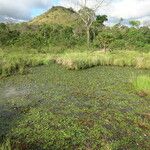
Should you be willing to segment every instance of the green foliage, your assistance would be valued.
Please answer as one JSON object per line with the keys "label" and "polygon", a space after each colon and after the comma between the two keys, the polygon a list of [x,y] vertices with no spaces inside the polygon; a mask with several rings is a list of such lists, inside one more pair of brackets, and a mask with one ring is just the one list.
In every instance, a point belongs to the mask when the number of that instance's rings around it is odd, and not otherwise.
{"label": "green foliage", "polygon": [[[125,26],[117,27],[119,26],[115,26],[110,28],[108,27],[103,28],[103,30],[99,31],[99,32],[94,41],[95,46],[106,45],[107,48],[115,50],[118,49],[129,49],[131,50],[136,49],[134,50],[138,49],[142,51],[146,50],[144,49],[145,45],[149,45],[150,43],[149,38],[150,40],[149,34],[150,36],[150,29],[149,29],[146,27],[142,27],[138,29],[134,28],[129,28]],[[150,51],[149,50],[148,46],[146,51]],[[102,46],[102,48],[104,47],[106,46]]]}
{"label": "green foliage", "polygon": [[69,27],[64,27],[56,24],[54,25],[47,25],[41,26],[39,30],[40,30],[40,34],[42,34],[39,36],[43,37],[46,43],[46,44],[50,44],[50,43],[54,45],[59,45],[63,46],[63,45],[67,47],[71,47],[77,44],[76,40],[79,40],[74,36],[73,35],[73,28]]}
{"label": "green foliage", "polygon": [[104,22],[108,21],[108,19],[106,15],[100,15],[96,16],[96,24],[103,25]]}
{"label": "green foliage", "polygon": [[0,23],[0,32],[5,31],[3,30],[8,30],[7,25],[4,23]]}
{"label": "green foliage", "polygon": [[103,30],[103,31],[99,33],[94,42],[95,46],[100,48],[105,49],[103,50],[109,49],[110,44],[111,44],[114,39],[114,37],[113,33],[108,31],[109,30]]}
{"label": "green foliage", "polygon": [[0,26],[0,46],[4,46],[13,44],[17,39],[18,38],[20,33],[16,30],[10,30],[8,26],[5,24],[1,23]]}
{"label": "green foliage", "polygon": [[113,40],[110,44],[110,46],[109,44],[110,49],[116,50],[114,49],[124,50],[125,48],[126,46],[127,48],[127,44],[125,40],[123,39],[115,39],[117,40]]}
{"label": "green foliage", "polygon": [[[21,24],[14,24],[10,25],[2,24],[0,26],[0,46],[3,47],[10,46],[23,47],[27,49],[32,49],[32,48],[40,50],[44,47],[58,46],[68,48],[72,48],[76,46],[85,45],[86,39],[86,34],[85,25],[84,27],[82,23],[77,26],[72,26],[72,27],[60,25],[61,24],[41,25],[32,25],[32,26],[24,23]],[[105,15],[103,16],[97,16],[96,20],[93,24],[90,30],[90,41],[93,41],[93,45],[100,48],[105,49],[114,49],[112,50],[121,49],[129,49],[134,50],[132,49],[137,49],[145,51],[149,51],[150,39],[150,30],[148,27],[134,28],[130,28],[125,26],[121,26],[105,27],[102,23],[107,19]]]}
{"label": "green foliage", "polygon": [[137,29],[140,25],[141,24],[140,21],[132,20],[128,22],[130,23],[129,24],[134,27],[137,27]]}

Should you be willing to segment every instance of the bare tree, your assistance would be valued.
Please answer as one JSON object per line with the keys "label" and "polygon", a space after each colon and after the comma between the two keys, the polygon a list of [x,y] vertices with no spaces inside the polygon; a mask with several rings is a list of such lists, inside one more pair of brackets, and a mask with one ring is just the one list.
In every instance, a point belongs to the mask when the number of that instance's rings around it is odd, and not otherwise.
{"label": "bare tree", "polygon": [[87,38],[87,44],[89,47],[90,43],[90,30],[93,23],[96,19],[96,12],[101,8],[109,4],[111,0],[70,0],[71,4],[73,4],[73,5],[77,11],[77,13],[80,18],[83,22],[85,26],[86,30]]}

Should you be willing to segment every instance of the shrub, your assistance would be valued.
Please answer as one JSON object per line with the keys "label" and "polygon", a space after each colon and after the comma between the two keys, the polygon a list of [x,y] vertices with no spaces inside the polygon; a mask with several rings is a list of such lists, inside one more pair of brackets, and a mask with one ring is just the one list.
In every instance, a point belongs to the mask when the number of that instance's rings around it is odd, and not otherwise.
{"label": "shrub", "polygon": [[112,50],[117,49],[121,49],[119,50],[125,49],[126,43],[126,41],[122,39],[120,40],[114,40],[110,45],[110,49],[114,49]]}

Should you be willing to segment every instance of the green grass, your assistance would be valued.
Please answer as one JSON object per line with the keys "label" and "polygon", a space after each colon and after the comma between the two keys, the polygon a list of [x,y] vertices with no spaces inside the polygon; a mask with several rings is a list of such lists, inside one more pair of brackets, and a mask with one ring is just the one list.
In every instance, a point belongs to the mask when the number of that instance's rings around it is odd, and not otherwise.
{"label": "green grass", "polygon": [[62,54],[57,56],[56,60],[56,63],[61,64],[67,68],[70,69],[82,69],[89,68],[95,66],[101,65],[102,66],[106,65],[109,66],[122,66],[120,67],[128,66],[132,66],[136,68],[143,69],[150,69],[150,53],[144,53],[133,51],[119,51],[104,53],[99,51],[95,51],[91,52],[85,51],[87,52],[75,52]]}
{"label": "green grass", "polygon": [[[12,150],[12,146],[10,140],[7,140],[6,142],[0,145],[0,150]],[[17,149],[16,148],[16,150],[17,150]]]}
{"label": "green grass", "polygon": [[137,91],[139,91],[143,92],[147,94],[150,94],[150,76],[142,75],[143,76],[138,76],[133,80],[133,84]]}
{"label": "green grass", "polygon": [[52,53],[51,55],[47,54],[37,53],[30,53],[32,54],[25,52],[27,53],[15,52],[8,52],[0,51],[0,74],[2,77],[7,76],[8,76],[12,75],[16,73],[24,74],[26,72],[26,68],[29,67],[33,67],[41,65],[46,65],[50,62],[52,58]]}
{"label": "green grass", "polygon": [[0,49],[0,74],[2,77],[12,75],[18,73],[23,74],[26,72],[26,68],[31,67],[33,67],[41,65],[46,65],[51,61],[55,61],[55,62],[64,66],[69,69],[84,69],[92,67],[101,65],[102,66],[121,66],[119,67],[129,66],[141,69],[150,69],[150,53],[144,53],[133,51],[119,51],[103,53],[103,52],[91,50],[86,50],[86,47],[77,49],[69,49],[65,50],[57,48],[58,50],[55,49],[50,47],[49,49],[33,50],[26,50],[12,48],[11,50],[4,50]]}
{"label": "green grass", "polygon": [[142,150],[140,149],[148,150],[150,146],[149,143],[149,132],[150,127],[149,116],[149,97],[141,97],[137,95],[134,88],[129,80],[132,73],[136,75],[149,75],[150,71],[125,67],[101,66],[79,71],[78,70],[70,71],[58,65],[52,63],[47,66],[42,66],[29,69],[29,73],[25,75],[20,75],[12,76],[0,80],[0,133],[1,141],[5,141],[6,137],[10,139],[14,149],[16,146],[19,150],[23,149],[38,150],[36,149],[44,150],[55,149],[53,150],[68,149],[89,149],[112,150],[123,149]]}

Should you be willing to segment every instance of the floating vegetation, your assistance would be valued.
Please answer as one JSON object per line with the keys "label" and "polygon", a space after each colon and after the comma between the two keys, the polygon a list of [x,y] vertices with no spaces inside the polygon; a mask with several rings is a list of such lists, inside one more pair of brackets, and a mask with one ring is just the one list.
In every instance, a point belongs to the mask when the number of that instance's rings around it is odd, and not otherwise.
{"label": "floating vegetation", "polygon": [[70,71],[56,64],[51,63],[50,65],[31,68],[28,74],[22,75],[11,76],[0,81],[0,136],[3,141],[7,138],[11,139],[11,145],[20,149],[30,149],[32,150],[43,149],[47,150],[52,149],[101,149],[123,149],[130,148],[138,150],[145,149],[149,149],[149,137],[148,130],[150,129],[149,122],[149,97],[141,97],[135,93],[135,91],[129,81],[131,74],[141,75],[145,74],[147,76],[150,72],[149,70],[143,70],[125,67],[120,67],[106,66],[96,67],[80,71]]}

